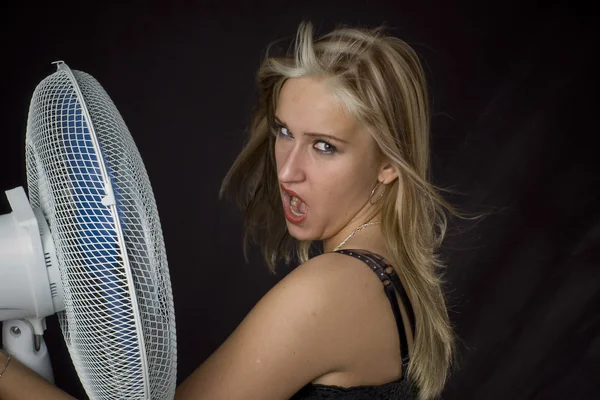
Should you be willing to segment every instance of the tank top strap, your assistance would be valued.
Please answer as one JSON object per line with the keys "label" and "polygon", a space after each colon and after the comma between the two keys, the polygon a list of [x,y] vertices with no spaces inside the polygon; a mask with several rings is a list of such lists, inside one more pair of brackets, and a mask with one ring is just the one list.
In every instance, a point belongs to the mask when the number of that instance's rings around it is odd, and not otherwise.
{"label": "tank top strap", "polygon": [[[405,308],[409,321],[411,330],[414,338],[414,326],[415,328],[414,313],[412,307],[406,292],[395,270],[380,256],[367,250],[345,249],[335,251],[337,253],[344,254],[358,259],[366,264],[380,279],[384,286],[384,290],[392,307],[400,339],[400,346],[403,368],[405,372],[409,362],[408,344],[406,332],[401,313],[397,297],[395,296],[394,289],[397,291]],[[384,269],[391,267],[391,272],[387,273]]]}
{"label": "tank top strap", "polygon": [[384,270],[389,267],[392,272],[388,274],[391,281],[394,285],[401,299],[402,303],[405,307],[406,314],[409,320],[410,328],[414,338],[415,332],[415,317],[411,302],[410,301],[406,291],[398,275],[392,265],[388,264],[385,259],[377,254],[370,252],[366,250],[362,250],[363,253],[369,255],[379,261],[380,265],[382,265]]}

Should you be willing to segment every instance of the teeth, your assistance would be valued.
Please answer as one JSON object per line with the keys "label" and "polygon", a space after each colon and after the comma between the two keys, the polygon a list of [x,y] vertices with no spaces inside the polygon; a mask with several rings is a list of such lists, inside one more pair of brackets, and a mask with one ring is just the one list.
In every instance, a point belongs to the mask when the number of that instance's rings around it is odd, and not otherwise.
{"label": "teeth", "polygon": [[291,196],[291,209],[292,213],[296,216],[300,216],[305,215],[298,210],[298,206],[300,206],[301,202],[301,200],[293,196]]}

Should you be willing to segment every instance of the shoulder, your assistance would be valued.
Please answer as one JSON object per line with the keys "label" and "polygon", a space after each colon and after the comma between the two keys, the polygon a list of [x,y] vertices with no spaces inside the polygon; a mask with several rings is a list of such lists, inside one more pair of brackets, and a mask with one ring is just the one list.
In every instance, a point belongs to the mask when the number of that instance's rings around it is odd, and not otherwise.
{"label": "shoulder", "polygon": [[[349,324],[358,323],[363,311],[368,312],[368,308],[372,307],[374,299],[382,294],[382,285],[380,281],[365,263],[352,257],[336,253],[326,253],[313,258],[296,268],[277,284],[265,297],[265,305],[271,307],[270,302],[287,304],[287,312],[297,312],[299,316],[306,315],[311,315],[320,326],[317,331],[327,329],[335,332],[341,323]],[[337,326],[329,326],[335,322]]]}
{"label": "shoulder", "polygon": [[[360,290],[371,286],[382,287],[377,278],[373,279],[374,273],[361,261],[349,256],[337,253],[325,253],[309,260],[295,269],[280,282],[284,287],[293,287],[300,291],[305,291],[315,296],[317,300],[329,302],[342,295],[342,300],[349,300],[347,295],[353,293],[347,289]],[[355,298],[357,296],[349,296]]]}
{"label": "shoulder", "polygon": [[375,292],[368,287],[378,285],[378,279],[368,278],[368,274],[374,275],[367,267],[351,257],[329,253],[314,258],[296,268],[272,288],[255,306],[230,336],[186,381],[178,390],[177,399],[240,399],[251,398],[272,399],[289,398],[306,384],[327,373],[341,369],[357,344],[348,335],[354,325],[362,325],[361,315],[368,315],[369,292]]}
{"label": "shoulder", "polygon": [[362,310],[367,310],[372,304],[369,300],[369,296],[377,296],[382,292],[380,281],[364,263],[351,257],[334,253],[327,253],[313,258],[294,269],[268,292],[252,311],[266,319],[271,318],[280,320],[282,315],[291,317],[300,324],[308,338],[316,334],[320,339],[314,339],[331,344],[328,340],[340,331],[344,331],[344,324],[349,325],[359,322]]}

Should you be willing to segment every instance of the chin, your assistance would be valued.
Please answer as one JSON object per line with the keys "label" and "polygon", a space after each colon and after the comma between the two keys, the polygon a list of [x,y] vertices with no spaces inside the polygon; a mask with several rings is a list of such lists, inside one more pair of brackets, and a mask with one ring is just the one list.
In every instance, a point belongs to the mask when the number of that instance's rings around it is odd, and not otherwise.
{"label": "chin", "polygon": [[299,241],[309,241],[320,240],[316,236],[311,234],[311,233],[308,229],[286,221],[287,226],[289,234],[295,239]]}

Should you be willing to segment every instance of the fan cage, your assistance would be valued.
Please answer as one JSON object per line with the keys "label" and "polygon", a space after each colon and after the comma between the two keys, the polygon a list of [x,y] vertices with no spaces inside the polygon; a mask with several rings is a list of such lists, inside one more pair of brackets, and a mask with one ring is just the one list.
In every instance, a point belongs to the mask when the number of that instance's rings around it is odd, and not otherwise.
{"label": "fan cage", "polygon": [[[87,73],[70,69],[64,64],[60,64],[58,71],[43,80],[37,87],[31,100],[26,137],[26,158],[29,198],[32,206],[41,208],[52,233],[64,292],[65,310],[57,314],[67,346],[83,386],[91,399],[173,399],[176,382],[176,344],[174,307],[164,241],[154,196],[142,159],[127,127],[109,96],[97,81]],[[114,204],[106,203],[114,193]]]}

